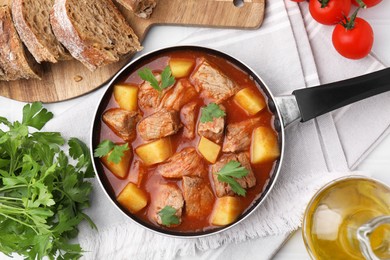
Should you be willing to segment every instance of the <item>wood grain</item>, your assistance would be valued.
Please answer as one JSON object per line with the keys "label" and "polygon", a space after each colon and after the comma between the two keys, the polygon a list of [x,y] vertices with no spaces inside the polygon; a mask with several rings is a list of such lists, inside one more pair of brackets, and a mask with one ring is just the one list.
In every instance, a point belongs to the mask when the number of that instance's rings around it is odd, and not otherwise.
{"label": "wood grain", "polygon": [[[161,24],[214,27],[227,28],[235,28],[254,29],[260,26],[264,18],[265,0],[244,0],[243,6],[237,7],[233,4],[233,0],[159,0],[157,5],[150,19],[142,19],[135,16],[121,6],[118,6],[142,42],[151,26]],[[99,87],[108,80],[125,64],[132,58],[130,58],[114,64],[109,65],[92,72],[87,69],[79,62],[75,60],[62,62],[55,64],[43,63],[43,68],[44,72],[42,80],[22,80],[11,82],[0,82],[0,95],[13,99],[26,102],[39,101],[47,103],[61,101],[79,96],[90,92]]]}

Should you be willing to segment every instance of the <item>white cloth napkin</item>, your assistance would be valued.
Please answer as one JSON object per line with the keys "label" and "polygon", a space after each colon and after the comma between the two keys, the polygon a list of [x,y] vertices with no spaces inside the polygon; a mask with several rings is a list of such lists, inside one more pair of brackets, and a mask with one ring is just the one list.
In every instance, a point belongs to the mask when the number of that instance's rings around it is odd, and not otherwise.
{"label": "white cloth napkin", "polygon": [[[135,224],[117,211],[101,189],[96,180],[93,181],[94,189],[91,198],[91,207],[87,212],[99,227],[98,231],[90,230],[88,225],[81,225],[79,240],[86,252],[84,259],[170,259],[180,256],[187,259],[190,254],[203,259],[214,259],[253,258],[253,246],[262,246],[261,255],[256,254],[256,259],[269,259],[289,234],[300,226],[302,214],[306,204],[317,188],[330,180],[349,173],[388,130],[390,125],[388,94],[383,94],[377,97],[320,117],[304,124],[295,125],[286,131],[286,155],[280,176],[265,203],[244,222],[223,233],[200,239],[174,239],[152,233]],[[332,52],[329,28],[315,24],[307,14],[307,3],[298,5],[288,0],[267,0],[266,5],[266,15],[262,27],[257,30],[212,29],[179,27],[160,27],[152,28],[143,44],[145,48],[143,53],[158,48],[175,44],[196,44],[222,50],[240,59],[254,69],[271,89],[275,95],[291,93],[295,89],[343,79],[378,69],[383,66],[374,56],[358,61],[349,61]],[[55,113],[55,118],[44,128],[49,131],[61,131],[66,136],[77,136],[88,143],[93,113],[106,87],[87,95],[70,101],[47,105],[48,109]],[[0,97],[0,115],[15,119],[20,118],[22,103]],[[343,65],[349,65],[347,70]]]}

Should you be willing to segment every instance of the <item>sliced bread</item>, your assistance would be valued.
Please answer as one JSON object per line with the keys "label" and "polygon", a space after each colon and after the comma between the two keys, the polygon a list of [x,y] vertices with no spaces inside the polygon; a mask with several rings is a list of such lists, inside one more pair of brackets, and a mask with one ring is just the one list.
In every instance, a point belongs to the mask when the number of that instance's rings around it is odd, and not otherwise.
{"label": "sliced bread", "polygon": [[52,31],[50,23],[50,14],[54,1],[52,0],[12,0],[12,15],[15,26],[21,39],[38,63],[45,61],[55,63],[60,60],[66,60],[71,59],[71,56],[64,48],[56,38]]}
{"label": "sliced bread", "polygon": [[24,78],[25,79],[33,78],[40,79],[40,68],[31,55],[25,50],[23,45],[13,24],[10,9],[8,5],[1,5],[0,8],[0,67],[2,71],[0,75],[0,80],[15,80]]}
{"label": "sliced bread", "polygon": [[145,18],[149,18],[153,10],[153,9],[156,5],[156,1],[154,0],[115,0],[122,5],[127,9],[135,13],[138,17]]}
{"label": "sliced bread", "polygon": [[82,62],[88,68],[92,71],[104,65],[115,62],[127,55],[133,53],[142,49],[137,37],[132,29],[127,23],[122,15],[111,0],[55,0],[54,6],[50,18],[53,31],[59,41],[68,49],[72,56]]}

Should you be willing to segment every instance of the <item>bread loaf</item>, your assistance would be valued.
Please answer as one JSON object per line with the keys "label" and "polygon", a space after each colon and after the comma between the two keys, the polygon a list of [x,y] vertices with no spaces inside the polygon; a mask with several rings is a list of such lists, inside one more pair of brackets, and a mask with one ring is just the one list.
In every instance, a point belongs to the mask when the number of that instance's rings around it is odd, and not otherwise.
{"label": "bread loaf", "polygon": [[124,18],[111,0],[55,0],[54,6],[50,18],[53,31],[58,40],[68,49],[72,56],[80,61],[92,71],[104,65],[112,63],[117,61],[128,54],[133,53],[142,49],[137,37],[132,29],[127,23]]}
{"label": "bread loaf", "polygon": [[0,66],[1,70],[0,75],[0,80],[8,80],[26,79],[33,78],[40,79],[40,69],[38,65],[30,54],[26,50],[26,53],[22,43],[13,24],[10,9],[8,5],[1,5],[0,8]]}
{"label": "bread loaf", "polygon": [[153,10],[153,9],[156,5],[156,1],[154,0],[115,0],[122,5],[127,9],[135,13],[138,17],[145,18],[149,18]]}
{"label": "bread loaf", "polygon": [[16,28],[22,41],[38,63],[45,61],[55,63],[60,60],[64,60],[71,59],[71,56],[64,48],[56,38],[52,31],[50,23],[50,14],[54,1],[52,0],[12,0],[12,17]]}

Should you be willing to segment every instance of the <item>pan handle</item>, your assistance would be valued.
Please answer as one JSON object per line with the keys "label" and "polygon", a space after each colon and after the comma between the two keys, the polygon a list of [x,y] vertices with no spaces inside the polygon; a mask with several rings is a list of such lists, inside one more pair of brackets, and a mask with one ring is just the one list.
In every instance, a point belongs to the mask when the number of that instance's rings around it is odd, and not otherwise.
{"label": "pan handle", "polygon": [[300,112],[301,122],[304,122],[331,111],[344,106],[387,91],[390,91],[390,67],[382,70],[361,76],[341,81],[310,88],[300,89],[293,91],[293,95],[295,96]]}

